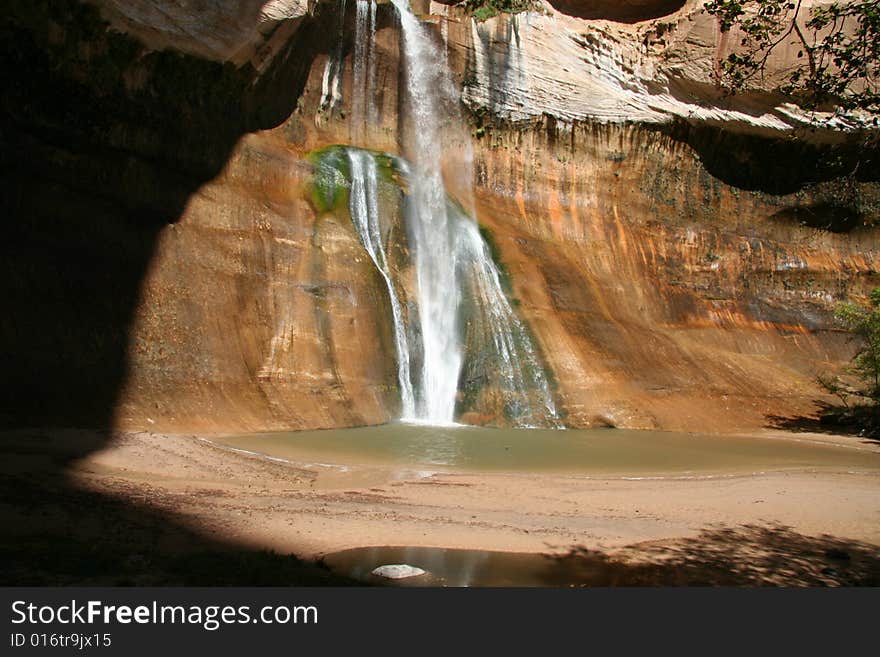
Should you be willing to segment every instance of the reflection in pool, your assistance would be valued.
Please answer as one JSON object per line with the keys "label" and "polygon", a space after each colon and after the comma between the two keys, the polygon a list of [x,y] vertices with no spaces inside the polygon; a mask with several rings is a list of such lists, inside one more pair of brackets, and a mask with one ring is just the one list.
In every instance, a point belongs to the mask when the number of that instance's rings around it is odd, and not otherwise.
{"label": "reflection in pool", "polygon": [[[553,557],[537,554],[524,554],[455,549],[412,547],[368,547],[347,550],[326,556],[323,561],[337,573],[371,584],[402,586],[439,586],[458,587],[481,586],[534,586],[563,585],[577,578],[574,572],[560,572]],[[425,570],[424,575],[404,579],[392,580],[371,574],[375,568],[386,564],[407,564]]]}

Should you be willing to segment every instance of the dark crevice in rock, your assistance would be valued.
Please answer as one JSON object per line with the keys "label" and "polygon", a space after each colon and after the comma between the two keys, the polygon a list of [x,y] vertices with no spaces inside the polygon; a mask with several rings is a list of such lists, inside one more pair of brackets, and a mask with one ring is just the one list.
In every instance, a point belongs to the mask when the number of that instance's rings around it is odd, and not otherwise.
{"label": "dark crevice in rock", "polygon": [[797,138],[776,138],[736,133],[716,126],[679,121],[658,128],[673,139],[690,146],[697,154],[709,173],[723,182],[741,189],[783,195],[797,192],[809,185],[847,178],[857,182],[880,182],[880,148],[867,142],[865,135],[853,134],[841,143],[824,145]]}
{"label": "dark crevice in rock", "polygon": [[607,20],[625,23],[634,23],[663,17],[675,13],[685,5],[685,0],[548,0],[556,10],[574,17],[592,20]]}
{"label": "dark crevice in rock", "polygon": [[864,214],[857,208],[833,202],[820,202],[807,205],[786,208],[774,214],[771,218],[775,220],[789,221],[812,228],[838,233],[848,233],[864,225]]}

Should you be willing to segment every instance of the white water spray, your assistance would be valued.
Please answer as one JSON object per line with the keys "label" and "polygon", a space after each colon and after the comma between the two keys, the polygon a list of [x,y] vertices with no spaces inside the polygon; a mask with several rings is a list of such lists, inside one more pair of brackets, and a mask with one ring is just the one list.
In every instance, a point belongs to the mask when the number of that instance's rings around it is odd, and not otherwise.
{"label": "white water spray", "polygon": [[357,149],[347,149],[351,175],[350,200],[349,204],[351,217],[365,248],[385,282],[390,301],[397,362],[398,378],[402,404],[402,418],[415,417],[415,405],[411,377],[409,351],[402,311],[389,266],[381,232],[378,196],[378,173],[374,154]]}
{"label": "white water spray", "polygon": [[[469,192],[472,177],[467,138],[450,147],[462,128],[457,91],[452,83],[443,57],[429,30],[410,12],[406,0],[391,0],[400,15],[405,86],[400,92],[404,108],[404,148],[410,163],[394,158],[395,174],[405,182],[407,240],[416,283],[406,314],[400,301],[400,273],[389,264],[380,221],[378,154],[346,147],[350,178],[349,211],[362,243],[384,281],[390,300],[403,421],[440,425],[453,424],[457,404],[463,411],[479,409],[502,411],[507,422],[520,426],[560,426],[550,388],[530,337],[504,294],[498,269],[473,217],[448,198],[442,168],[445,159],[458,155],[463,162],[455,173],[465,183],[459,191]],[[352,140],[368,141],[367,126],[372,125],[375,72],[374,41],[376,18],[376,0],[357,0],[353,73]]]}
{"label": "white water spray", "polygon": [[559,427],[558,415],[548,381],[526,328],[517,316],[503,291],[499,271],[475,222],[465,215],[458,215],[459,252],[457,257],[463,287],[472,301],[467,320],[466,338],[468,349],[465,378],[472,376],[479,378],[495,397],[496,403],[516,425],[534,427]]}
{"label": "white water spray", "polygon": [[455,93],[445,69],[437,64],[443,60],[426,29],[409,10],[406,0],[392,0],[400,15],[406,80],[404,99],[407,120],[406,151],[412,165],[411,190],[408,207],[408,224],[418,287],[419,321],[423,353],[417,401],[417,418],[435,424],[447,424],[453,421],[458,383],[463,357],[459,336],[458,315],[460,292],[456,274],[456,252],[455,235],[447,211],[446,193],[441,170],[443,147],[440,131],[443,121],[443,109]]}
{"label": "white water spray", "polygon": [[328,57],[323,74],[320,107],[320,112],[333,111],[341,101],[342,97],[343,42],[343,38],[345,23],[344,19],[346,6],[346,0],[338,0],[339,36],[336,49],[332,56]]}

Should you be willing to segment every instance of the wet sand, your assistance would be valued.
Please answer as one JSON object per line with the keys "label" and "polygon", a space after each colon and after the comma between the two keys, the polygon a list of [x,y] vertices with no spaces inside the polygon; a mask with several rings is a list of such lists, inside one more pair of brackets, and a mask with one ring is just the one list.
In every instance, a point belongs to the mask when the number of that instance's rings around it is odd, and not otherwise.
{"label": "wet sand", "polygon": [[[430,471],[383,462],[352,465],[305,463],[237,451],[219,445],[225,438],[125,433],[115,435],[103,448],[67,466],[71,482],[79,488],[177,518],[198,534],[255,549],[267,549],[317,559],[348,549],[372,546],[440,547],[472,550],[551,554],[558,557],[595,551],[631,562],[657,557],[657,546],[671,546],[715,532],[769,532],[785,544],[819,537],[872,554],[880,554],[880,449],[876,444],[845,437],[775,434],[773,440],[819,441],[839,459],[833,468],[792,468],[753,474],[737,472],[678,477],[579,476],[561,473]],[[39,453],[62,452],[80,433],[44,434]],[[752,540],[752,549],[760,551],[770,538]],[[744,541],[733,538],[727,549],[734,550]],[[5,435],[5,447],[14,446],[15,436]]]}
{"label": "wet sand", "polygon": [[[838,458],[853,457],[854,468],[825,471],[792,470],[759,474],[721,474],[704,478],[624,479],[616,476],[587,478],[560,474],[433,472],[393,465],[305,465],[231,451],[203,438],[126,433],[115,438],[109,447],[74,465],[73,476],[84,486],[113,495],[134,496],[190,517],[194,525],[253,545],[306,556],[318,556],[347,548],[381,545],[437,546],[488,550],[565,552],[576,546],[607,551],[641,542],[692,536],[706,528],[749,524],[782,525],[808,535],[827,534],[880,544],[880,455],[877,447],[856,439],[840,438]],[[865,456],[877,458],[874,470],[865,467]],[[828,443],[828,437],[815,435],[814,439]],[[811,437],[800,435],[793,438],[800,441]]]}

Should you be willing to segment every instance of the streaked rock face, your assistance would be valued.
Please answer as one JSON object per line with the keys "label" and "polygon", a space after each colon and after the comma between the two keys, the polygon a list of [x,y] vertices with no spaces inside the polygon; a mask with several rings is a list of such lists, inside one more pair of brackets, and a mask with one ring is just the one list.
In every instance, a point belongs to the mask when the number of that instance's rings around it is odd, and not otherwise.
{"label": "streaked rock face", "polygon": [[[491,230],[510,274],[520,310],[528,320],[557,379],[559,400],[570,424],[694,430],[735,430],[764,426],[769,416],[809,412],[817,395],[815,375],[846,360],[851,346],[828,320],[835,301],[846,295],[862,296],[879,283],[878,230],[857,229],[838,233],[812,228],[786,215],[785,208],[809,207],[834,188],[818,186],[783,195],[739,188],[710,175],[691,147],[656,129],[621,126],[577,126],[572,129],[536,125],[524,132],[488,131],[477,154],[479,217]],[[877,185],[864,185],[860,192],[867,207],[877,202]]]}
{"label": "streaked rock face", "polygon": [[[715,18],[702,12],[702,2],[677,3],[680,9],[660,19],[632,25],[611,20],[584,20],[556,12],[500,15],[481,23],[469,21],[449,30],[452,50],[464,56],[465,101],[473,106],[489,108],[494,115],[517,121],[549,115],[560,121],[664,123],[678,119],[756,133],[787,132],[817,124],[830,128],[845,128],[853,124],[835,116],[807,113],[767,92],[780,82],[780,73],[796,62],[797,47],[784,42],[771,56],[766,77],[756,83],[753,93],[727,96],[715,86],[721,63],[730,52],[740,48],[737,33],[721,34]],[[658,6],[670,3],[614,3],[621,11]],[[821,3],[804,3],[803,17],[811,6]],[[587,7],[601,3],[567,3]]]}
{"label": "streaked rock face", "polygon": [[283,129],[243,137],[222,172],[192,195],[179,221],[161,232],[142,290],[132,328],[128,359],[130,372],[116,417],[120,424],[206,430],[351,426],[384,422],[398,412],[393,341],[387,321],[391,311],[377,274],[351,226],[330,215],[318,215],[308,202],[304,187],[311,171],[298,155],[285,147]]}
{"label": "streaked rock face", "polygon": [[[543,10],[513,15],[502,14],[482,23],[469,20],[454,3],[414,2],[425,16],[449,17],[445,31],[452,53],[459,55],[467,102],[514,121],[548,114],[560,120],[666,122],[675,117],[739,128],[783,131],[812,124],[817,119],[769,94],[746,94],[731,98],[720,93],[715,86],[720,61],[738,48],[738,33],[721,34],[714,17],[702,12],[702,0],[629,0],[621,3],[602,0],[554,0],[543,3]],[[301,19],[321,4],[325,11],[339,12],[339,0],[258,0],[209,2],[194,0],[86,0],[97,6],[112,28],[132,35],[152,50],[169,49],[239,66],[250,63],[260,72],[293,35]],[[768,62],[768,74],[756,83],[756,91],[769,90],[779,82],[779,75],[796,61],[797,45],[782,43]],[[801,13],[805,18],[813,7],[830,4],[825,0],[806,0]],[[837,117],[819,116],[819,120],[837,129],[848,125]]]}
{"label": "streaked rock face", "polygon": [[[47,69],[97,107],[105,123],[93,128],[22,96],[11,109],[21,136],[2,143],[16,161],[31,163],[12,181],[15,199],[5,295],[24,308],[4,329],[4,341],[33,347],[7,351],[22,401],[41,392],[41,372],[67,371],[48,399],[83,405],[91,392],[77,380],[119,383],[104,399],[119,426],[173,430],[246,430],[342,426],[386,421],[399,412],[388,305],[383,286],[349,223],[315,210],[304,189],[312,172],[303,157],[312,149],[350,140],[350,62],[344,72],[342,105],[320,110],[325,65],[338,40],[335,2],[311,7],[305,2],[214,3],[100,0],[103,14],[150,49],[169,48],[229,64],[206,69],[194,57],[155,52],[116,60],[105,30],[77,32],[59,15],[44,48],[66,65]],[[478,25],[442,3],[424,3],[448,39],[448,56],[472,112],[477,210],[511,279],[514,296],[556,380],[559,402],[569,424],[722,431],[763,427],[769,416],[808,412],[820,394],[814,375],[844,363],[853,348],[829,323],[834,301],[878,286],[878,230],[864,228],[878,213],[877,163],[868,156],[856,175],[842,122],[814,134],[815,145],[783,138],[808,119],[763,91],[726,100],[715,93],[711,78],[724,49],[712,22],[690,2],[657,20],[635,23],[579,19],[571,5],[563,13],[500,16]],[[398,36],[391,7],[379,11],[377,101],[384,118],[367,147],[397,151]],[[59,364],[45,354],[75,352],[75,362]],[[112,94],[93,77],[97,69],[114,81]],[[632,11],[659,11],[660,3],[631,3]],[[171,78],[191,66],[197,79]],[[473,421],[493,422],[491,408]],[[88,252],[86,268],[72,254]]]}

